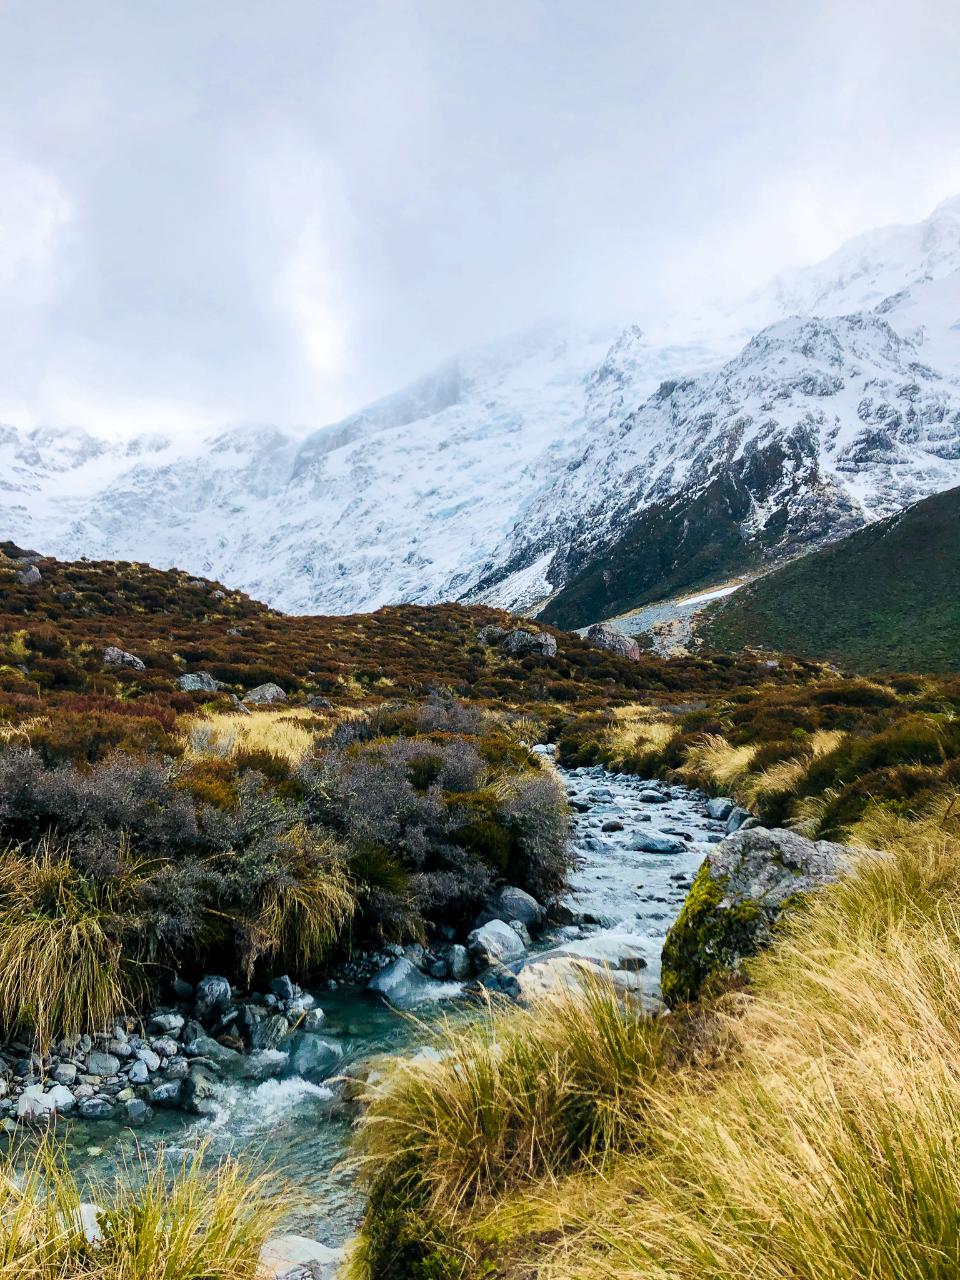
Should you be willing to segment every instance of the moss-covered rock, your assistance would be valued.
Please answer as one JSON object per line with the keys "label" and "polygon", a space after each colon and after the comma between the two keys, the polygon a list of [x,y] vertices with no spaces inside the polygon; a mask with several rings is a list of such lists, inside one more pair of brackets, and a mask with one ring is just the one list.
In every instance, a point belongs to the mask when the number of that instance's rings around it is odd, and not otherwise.
{"label": "moss-covered rock", "polygon": [[773,926],[782,914],[808,893],[832,881],[848,867],[854,851],[849,846],[823,841],[812,841],[788,830],[756,828],[736,833],[714,847],[702,865],[678,917],[667,936],[663,950],[661,983],[664,999],[671,1007],[697,998],[710,978],[719,973],[738,973],[744,961],[768,943]]}

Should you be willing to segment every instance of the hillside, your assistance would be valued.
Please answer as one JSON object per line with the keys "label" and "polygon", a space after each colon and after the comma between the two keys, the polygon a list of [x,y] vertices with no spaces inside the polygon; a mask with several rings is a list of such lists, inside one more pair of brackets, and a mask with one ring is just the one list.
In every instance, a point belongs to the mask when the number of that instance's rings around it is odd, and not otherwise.
{"label": "hillside", "polygon": [[960,489],[955,488],[919,502],[902,513],[873,524],[824,549],[763,576],[706,611],[697,632],[707,646],[736,651],[747,646],[778,650],[835,662],[858,671],[957,671],[960,667]]}

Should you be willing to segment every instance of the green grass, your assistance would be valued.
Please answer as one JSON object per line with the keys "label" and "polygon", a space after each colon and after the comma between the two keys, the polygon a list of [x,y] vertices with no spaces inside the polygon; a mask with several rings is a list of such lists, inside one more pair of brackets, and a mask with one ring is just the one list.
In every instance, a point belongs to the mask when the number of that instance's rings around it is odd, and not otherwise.
{"label": "green grass", "polygon": [[930,497],[899,515],[870,526],[825,549],[769,573],[710,609],[697,630],[707,646],[737,651],[747,646],[833,661],[851,669],[868,672],[891,671],[942,672],[960,670],[960,488]]}

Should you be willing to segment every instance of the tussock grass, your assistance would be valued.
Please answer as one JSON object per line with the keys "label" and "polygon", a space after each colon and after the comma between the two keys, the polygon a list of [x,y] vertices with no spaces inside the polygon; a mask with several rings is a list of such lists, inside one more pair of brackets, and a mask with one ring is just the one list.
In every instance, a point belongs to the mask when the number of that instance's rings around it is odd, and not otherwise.
{"label": "tussock grass", "polygon": [[33,857],[15,848],[0,854],[0,1024],[8,1031],[32,1032],[42,1048],[57,1036],[104,1028],[142,992],[143,974],[136,962],[122,952],[121,936],[130,923],[126,892],[137,869],[128,865],[109,887],[92,883],[47,844]]}
{"label": "tussock grass", "polygon": [[327,719],[311,710],[303,708],[257,710],[248,716],[227,712],[208,714],[191,721],[183,737],[186,755],[190,758],[202,758],[208,756],[230,757],[241,752],[269,752],[297,765],[312,752],[317,735],[327,729]]}
{"label": "tussock grass", "polygon": [[356,897],[340,857],[340,851],[331,837],[317,834],[304,823],[298,823],[282,836],[282,872],[266,886],[257,918],[247,926],[251,940],[247,953],[247,977],[251,976],[256,959],[277,954],[297,972],[309,972],[321,963],[329,949],[349,923],[356,909]]}
{"label": "tussock grass", "polygon": [[[680,1041],[653,1069],[620,1067],[623,1090],[616,1104],[618,1119],[586,1164],[560,1161],[516,1175],[515,1158],[494,1157],[483,1172],[483,1213],[458,1211],[449,1174],[424,1173],[440,1149],[422,1143],[415,1124],[405,1130],[408,1147],[431,1158],[408,1167],[408,1186],[423,1194],[427,1176],[431,1222],[442,1224],[435,1257],[463,1261],[450,1275],[480,1276],[494,1259],[498,1275],[518,1280],[535,1272],[539,1280],[784,1280],[946,1280],[960,1274],[960,841],[950,804],[945,803],[912,824],[879,809],[857,827],[858,838],[883,836],[884,854],[860,853],[849,876],[786,916],[774,947],[750,963],[751,986],[699,1011],[692,1024],[669,1018]],[[385,1131],[406,1113],[407,1087],[398,1081],[374,1110]],[[470,1057],[420,1087],[449,1089],[478,1068]],[[716,1057],[694,1060],[688,1055],[691,1026],[719,1047]],[[525,1030],[530,1041],[541,1040],[540,1019],[551,1027],[550,1014],[532,1009]],[[467,1147],[442,1151],[442,1168],[456,1171]],[[524,1133],[549,1133],[552,1118],[540,1116]],[[387,1275],[370,1266],[363,1276]],[[488,1074],[499,1063],[483,1058]]]}
{"label": "tussock grass", "polygon": [[0,1157],[0,1280],[255,1280],[259,1275],[260,1249],[281,1218],[280,1201],[269,1195],[267,1174],[254,1175],[245,1165],[229,1157],[210,1170],[203,1166],[203,1150],[168,1169],[162,1149],[152,1161],[140,1155],[113,1184],[97,1184],[86,1191],[87,1202],[99,1206],[98,1241],[89,1243],[82,1229],[81,1206],[84,1198],[59,1149],[47,1140],[31,1151],[22,1148]]}
{"label": "tussock grass", "polygon": [[712,789],[718,789],[729,792],[744,780],[759,749],[755,744],[734,746],[720,734],[709,734],[699,743],[689,748],[683,765],[678,772],[687,782]]}
{"label": "tussock grass", "polygon": [[467,1026],[448,1022],[437,1043],[441,1056],[437,1062],[398,1062],[389,1078],[372,1090],[357,1141],[358,1168],[373,1188],[409,1189],[414,1180],[429,1213],[445,1219],[465,1206],[479,1206],[508,1187],[539,1179],[554,1180],[581,1159],[602,1165],[607,1156],[631,1144],[631,1118],[643,1110],[646,1090],[665,1068],[675,1039],[668,1021],[649,1019],[636,1004],[625,1003],[608,981],[585,976],[581,995],[566,992],[544,999],[529,1009],[491,1004],[481,1018]]}
{"label": "tussock grass", "polygon": [[749,808],[754,809],[764,800],[774,796],[783,796],[795,793],[810,767],[811,762],[829,754],[839,746],[844,736],[842,732],[834,730],[817,730],[804,744],[804,751],[794,758],[781,761],[763,770],[759,774],[749,773],[735,785],[736,799]]}
{"label": "tussock grass", "polygon": [[659,716],[656,709],[643,704],[630,704],[614,710],[613,715],[614,722],[605,734],[605,745],[610,751],[610,764],[621,764],[630,756],[638,763],[646,756],[653,760],[662,753],[676,733],[676,721]]}

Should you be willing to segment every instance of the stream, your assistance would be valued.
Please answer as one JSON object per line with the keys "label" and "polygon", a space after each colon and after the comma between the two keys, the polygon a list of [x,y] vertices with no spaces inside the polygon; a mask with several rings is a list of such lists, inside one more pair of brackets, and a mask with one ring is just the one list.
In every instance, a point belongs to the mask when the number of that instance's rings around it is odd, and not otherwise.
{"label": "stream", "polygon": [[[708,818],[703,793],[606,771],[600,767],[568,769],[556,767],[573,807],[571,837],[580,858],[565,905],[593,922],[553,930],[539,939],[534,950],[588,954],[605,943],[640,952],[647,965],[639,973],[640,991],[653,998],[658,994],[661,947],[709,844],[723,837],[723,824]],[[292,1207],[284,1228],[336,1248],[355,1232],[364,1205],[342,1163],[349,1139],[351,1117],[339,1101],[336,1083],[316,1085],[295,1077],[258,1083],[222,1083],[213,1115],[197,1118],[178,1111],[157,1110],[150,1124],[136,1132],[113,1121],[87,1122],[64,1120],[61,1129],[71,1164],[81,1177],[112,1177],[121,1161],[140,1148],[149,1154],[162,1142],[172,1160],[206,1142],[209,1159],[239,1151],[267,1164],[298,1187],[303,1201]],[[419,1024],[354,988],[313,991],[326,1016],[322,1036],[339,1041],[345,1053],[341,1069],[377,1053],[411,1051],[423,1037],[422,1023],[457,1006],[454,1000],[434,1001],[416,1009]],[[645,851],[634,846],[661,842],[670,852]]]}

